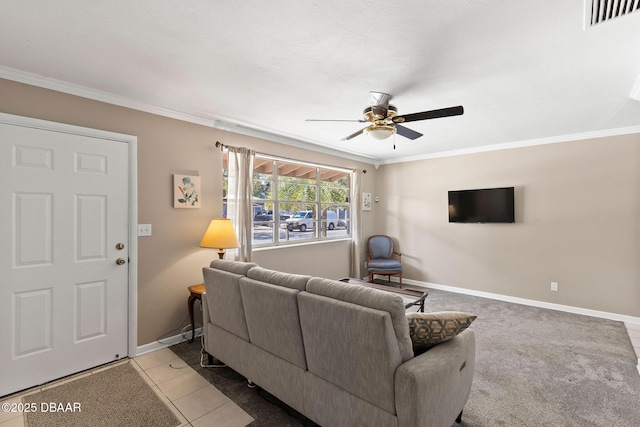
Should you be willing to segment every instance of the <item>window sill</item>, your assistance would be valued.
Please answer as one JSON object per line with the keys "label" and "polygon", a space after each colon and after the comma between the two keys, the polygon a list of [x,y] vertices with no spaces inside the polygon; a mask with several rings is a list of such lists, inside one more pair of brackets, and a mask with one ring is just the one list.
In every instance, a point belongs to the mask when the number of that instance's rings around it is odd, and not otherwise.
{"label": "window sill", "polygon": [[284,249],[296,247],[300,247],[314,245],[318,245],[335,243],[339,242],[352,241],[352,237],[346,237],[344,238],[340,238],[321,240],[317,240],[305,242],[287,243],[280,243],[279,245],[265,246],[261,246],[253,247],[253,252],[258,252],[272,250]]}

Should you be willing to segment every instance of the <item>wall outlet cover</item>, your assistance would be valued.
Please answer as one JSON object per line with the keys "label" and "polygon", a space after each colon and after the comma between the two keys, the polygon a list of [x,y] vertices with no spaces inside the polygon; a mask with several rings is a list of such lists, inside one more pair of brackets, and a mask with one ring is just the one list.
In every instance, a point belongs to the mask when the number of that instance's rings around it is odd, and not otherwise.
{"label": "wall outlet cover", "polygon": [[138,236],[151,236],[152,234],[152,225],[150,224],[138,224]]}

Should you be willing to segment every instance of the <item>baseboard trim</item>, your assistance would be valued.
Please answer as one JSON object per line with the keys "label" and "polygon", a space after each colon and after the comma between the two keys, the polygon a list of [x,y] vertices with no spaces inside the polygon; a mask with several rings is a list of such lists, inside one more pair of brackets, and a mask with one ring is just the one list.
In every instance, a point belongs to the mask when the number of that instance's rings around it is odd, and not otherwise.
{"label": "baseboard trim", "polygon": [[[408,284],[419,287],[437,289],[457,293],[497,300],[548,309],[601,318],[640,325],[640,317],[631,316],[589,309],[578,307],[540,301],[487,292],[432,283],[403,278],[403,284]],[[398,279],[392,278],[392,281],[397,282]]]}
{"label": "baseboard trim", "polygon": [[[640,326],[640,317],[631,316],[576,307],[522,298],[499,294],[456,287],[408,279],[403,279],[403,283],[421,288],[434,289],[508,302],[542,308],[607,319],[638,325]],[[173,336],[137,347],[134,356],[135,357],[177,344],[185,340],[189,339],[182,334],[178,334]],[[203,333],[202,328],[197,328],[195,336],[200,337]],[[640,375],[640,354],[638,358],[637,370]],[[392,282],[398,282],[398,278],[392,278]],[[368,277],[363,277],[362,280],[368,280]]]}
{"label": "baseboard trim", "polygon": [[[561,311],[576,314],[608,319],[622,322],[629,334],[630,324],[631,328],[640,330],[640,317],[631,316],[589,309],[534,300],[468,289],[408,279],[403,279],[403,284],[408,284],[419,288],[434,289],[480,297],[524,305]],[[640,375],[640,354],[636,354],[637,358],[637,370]],[[400,282],[397,278],[393,277],[392,282]],[[637,351],[634,346],[634,351]]]}
{"label": "baseboard trim", "polygon": [[[179,334],[169,337],[150,343],[146,344],[136,347],[136,349],[134,357],[136,357],[174,345],[184,341],[190,339],[191,332],[190,330],[185,334]],[[202,328],[197,328],[195,331],[195,336],[196,338],[200,337],[203,333]]]}

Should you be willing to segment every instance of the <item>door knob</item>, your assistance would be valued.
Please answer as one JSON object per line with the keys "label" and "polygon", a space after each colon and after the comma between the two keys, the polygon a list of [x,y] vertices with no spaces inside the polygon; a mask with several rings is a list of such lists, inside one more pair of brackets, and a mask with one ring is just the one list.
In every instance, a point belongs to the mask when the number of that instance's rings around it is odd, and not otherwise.
{"label": "door knob", "polygon": [[117,243],[116,245],[116,249],[119,250],[123,250],[125,247],[126,246],[122,243]]}
{"label": "door knob", "polygon": [[118,258],[116,261],[117,266],[118,265],[122,265],[125,264],[126,261],[122,258]]}

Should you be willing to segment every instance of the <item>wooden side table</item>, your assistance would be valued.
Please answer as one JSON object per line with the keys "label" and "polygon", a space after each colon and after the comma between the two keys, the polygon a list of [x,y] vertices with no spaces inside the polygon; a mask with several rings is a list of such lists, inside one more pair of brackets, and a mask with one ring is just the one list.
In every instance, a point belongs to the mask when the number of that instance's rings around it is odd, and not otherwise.
{"label": "wooden side table", "polygon": [[195,284],[197,285],[192,285],[188,287],[190,294],[188,301],[188,306],[190,318],[192,329],[192,336],[188,343],[193,343],[195,337],[195,333],[194,310],[194,306],[195,300],[200,300],[202,304],[202,294],[205,293],[205,289],[204,284]]}

